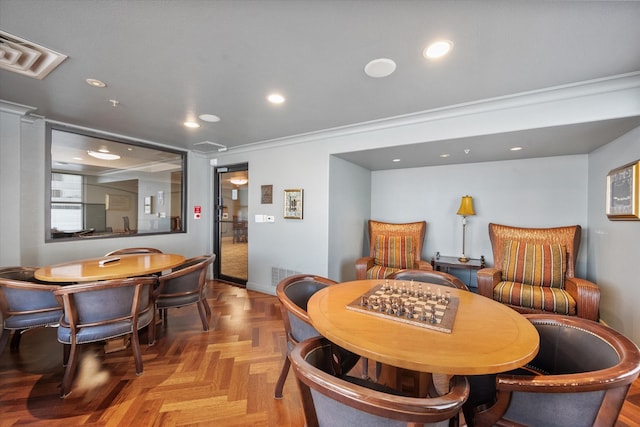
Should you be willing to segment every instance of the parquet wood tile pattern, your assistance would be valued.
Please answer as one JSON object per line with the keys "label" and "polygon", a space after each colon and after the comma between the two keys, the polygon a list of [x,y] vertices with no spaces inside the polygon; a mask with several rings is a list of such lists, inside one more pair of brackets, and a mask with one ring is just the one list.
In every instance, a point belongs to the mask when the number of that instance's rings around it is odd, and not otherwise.
{"label": "parquet wood tile pattern", "polygon": [[[210,282],[207,295],[212,309],[209,333],[203,332],[195,306],[169,310],[167,326],[158,325],[158,339],[154,346],[148,347],[146,337],[141,335],[144,369],[143,375],[136,376],[131,349],[100,355],[104,368],[111,374],[107,384],[90,393],[73,393],[65,399],[58,398],[63,374],[61,345],[57,343],[55,328],[38,328],[23,335],[19,353],[11,353],[7,345],[0,357],[0,427],[22,425],[55,426],[200,426],[259,427],[263,426],[304,427],[304,418],[293,373],[289,373],[282,400],[273,399],[273,392],[286,350],[284,331],[277,298],[220,282]],[[623,427],[640,426],[640,380],[633,385],[617,425]]]}

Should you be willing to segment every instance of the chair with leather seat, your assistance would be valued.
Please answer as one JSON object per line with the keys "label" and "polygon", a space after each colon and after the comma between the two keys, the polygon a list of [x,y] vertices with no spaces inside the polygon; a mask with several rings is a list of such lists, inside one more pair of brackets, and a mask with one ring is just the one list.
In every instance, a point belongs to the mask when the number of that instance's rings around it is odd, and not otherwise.
{"label": "chair with leather seat", "polygon": [[131,248],[124,248],[115,250],[107,253],[105,256],[106,257],[118,255],[139,254],[156,253],[162,253],[162,251],[158,249],[154,248],[142,247],[135,247]]}
{"label": "chair with leather seat", "polygon": [[215,259],[216,255],[203,255],[188,259],[178,266],[172,269],[170,273],[160,275],[158,278],[158,288],[156,292],[156,306],[160,311],[165,323],[167,322],[167,310],[170,308],[179,308],[191,305],[197,305],[198,310],[204,332],[209,330],[209,328],[207,316],[211,315],[211,310],[206,299],[206,289],[208,269]]}
{"label": "chair with leather seat", "polygon": [[431,283],[455,288],[468,291],[468,288],[460,279],[453,275],[448,273],[434,270],[429,271],[427,270],[412,270],[408,269],[406,270],[400,270],[386,277],[389,279],[420,282],[427,283]]}
{"label": "chair with leather seat", "polygon": [[597,285],[587,280],[574,277],[575,268],[581,237],[581,227],[577,225],[549,228],[533,228],[515,227],[489,223],[489,235],[492,246],[494,267],[478,270],[477,277],[479,294],[503,303],[522,313],[551,313],[576,316],[597,321],[599,316],[600,289]]}
{"label": "chair with leather seat", "polygon": [[[299,274],[287,277],[279,282],[276,288],[276,294],[279,301],[287,340],[287,355],[296,344],[310,337],[320,336],[319,332],[312,326],[307,311],[307,304],[312,295],[325,287],[335,285],[335,281],[323,277],[312,275]],[[282,398],[284,385],[290,368],[290,359],[286,356],[275,388],[274,398]],[[359,360],[359,356],[343,350],[341,371],[347,372],[352,369]]]}
{"label": "chair with leather seat", "polygon": [[426,234],[426,221],[407,223],[391,223],[369,220],[368,224],[369,244],[369,256],[362,257],[356,260],[356,276],[358,280],[365,279],[381,279],[399,270],[404,269],[433,270],[430,262],[421,259],[423,242]]}
{"label": "chair with leather seat", "polygon": [[53,293],[63,302],[64,312],[58,328],[58,341],[65,345],[65,353],[64,358],[66,366],[62,384],[61,397],[66,397],[70,392],[78,361],[79,351],[78,346],[85,344],[104,341],[120,336],[131,334],[131,346],[135,360],[136,374],[142,374],[143,368],[138,331],[148,325],[149,346],[154,342],[155,314],[153,289],[157,279],[153,277],[136,277],[138,278],[118,279],[62,286]]}
{"label": "chair with leather seat", "polygon": [[600,323],[573,316],[563,316],[548,314],[524,314],[536,328],[540,336],[540,348],[536,357],[528,364],[515,372],[498,374],[495,383],[496,392],[494,402],[488,408],[476,412],[474,420],[476,426],[510,425],[522,425],[551,427],[614,426],[631,384],[638,378],[640,371],[640,350],[633,342],[616,331]]}
{"label": "chair with leather seat", "polygon": [[369,427],[384,426],[405,426],[409,425],[438,426],[457,425],[460,410],[469,393],[469,387],[465,378],[458,376],[452,378],[449,391],[440,396],[426,397],[407,397],[370,388],[346,379],[335,370],[336,358],[335,345],[322,337],[314,337],[297,344],[289,354],[299,387],[306,420],[307,427],[325,426],[340,427],[365,426]]}
{"label": "chair with leather seat", "polygon": [[11,351],[17,351],[23,333],[31,328],[57,325],[62,315],[62,307],[52,293],[59,288],[59,285],[45,284],[34,278],[35,267],[23,267],[17,266],[0,268],[0,312],[2,316],[2,333],[0,337],[0,353],[2,353],[11,334],[13,332],[10,347]]}

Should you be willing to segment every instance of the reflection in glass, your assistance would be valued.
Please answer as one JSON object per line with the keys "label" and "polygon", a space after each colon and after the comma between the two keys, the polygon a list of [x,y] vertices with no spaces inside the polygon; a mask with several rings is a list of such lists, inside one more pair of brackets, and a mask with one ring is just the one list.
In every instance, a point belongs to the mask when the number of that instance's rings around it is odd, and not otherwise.
{"label": "reflection in glass", "polygon": [[47,240],[53,239],[101,236],[115,237],[125,235],[151,233],[167,233],[184,231],[184,183],[183,176],[186,165],[186,156],[184,152],[153,147],[134,142],[49,124],[47,136],[50,147],[50,177],[47,216]]}

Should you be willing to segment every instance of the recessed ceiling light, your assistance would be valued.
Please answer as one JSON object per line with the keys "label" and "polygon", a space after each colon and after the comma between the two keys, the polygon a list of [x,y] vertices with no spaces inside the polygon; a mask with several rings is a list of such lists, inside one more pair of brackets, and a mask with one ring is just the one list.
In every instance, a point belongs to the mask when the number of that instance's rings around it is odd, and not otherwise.
{"label": "recessed ceiling light", "polygon": [[86,83],[94,87],[102,88],[106,87],[106,84],[103,82],[99,80],[91,78],[87,78],[86,81]]}
{"label": "recessed ceiling light", "polygon": [[119,155],[106,152],[98,151],[87,151],[87,154],[95,158],[103,160],[114,160],[121,159]]}
{"label": "recessed ceiling light", "polygon": [[453,42],[446,40],[441,40],[431,44],[424,50],[423,54],[425,58],[432,59],[440,58],[446,55],[450,52],[453,47]]}
{"label": "recessed ceiling light", "polygon": [[200,126],[197,122],[191,121],[186,121],[183,123],[185,127],[192,128],[199,128]]}
{"label": "recessed ceiling light", "polygon": [[221,120],[218,116],[210,114],[202,114],[198,117],[202,120],[208,122],[218,122]]}
{"label": "recessed ceiling light", "polygon": [[400,158],[396,158],[391,161],[395,162],[399,162],[402,160]]}
{"label": "recessed ceiling light", "polygon": [[450,154],[449,153],[445,153],[440,155],[441,158],[445,158],[450,157]]}
{"label": "recessed ceiling light", "polygon": [[73,156],[73,160],[76,160],[81,161],[84,159],[81,157],[76,157],[78,156],[74,157]]}
{"label": "recessed ceiling light", "polygon": [[394,72],[396,68],[396,64],[393,60],[386,58],[378,58],[380,59],[375,59],[366,64],[364,68],[365,73],[370,77],[375,78],[379,78],[386,77],[390,75]]}
{"label": "recessed ceiling light", "polygon": [[523,149],[523,147],[518,146],[510,148],[510,151],[519,151]]}
{"label": "recessed ceiling light", "polygon": [[274,104],[281,104],[285,102],[285,98],[281,94],[275,93],[273,93],[269,95],[268,94],[267,99],[268,101]]}

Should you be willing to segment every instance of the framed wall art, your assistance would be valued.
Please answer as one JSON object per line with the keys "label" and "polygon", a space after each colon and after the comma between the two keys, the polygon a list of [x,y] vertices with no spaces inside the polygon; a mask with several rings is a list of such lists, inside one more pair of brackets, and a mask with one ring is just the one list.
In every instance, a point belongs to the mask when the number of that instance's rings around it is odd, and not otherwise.
{"label": "framed wall art", "polygon": [[272,196],[273,186],[271,185],[262,185],[261,188],[261,204],[272,204]]}
{"label": "framed wall art", "polygon": [[285,189],[284,192],[284,218],[293,219],[303,219],[303,189]]}
{"label": "framed wall art", "polygon": [[609,219],[614,220],[640,220],[639,203],[639,187],[640,161],[636,161],[610,171],[607,177],[606,204],[606,213]]}

